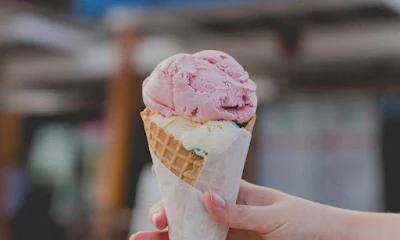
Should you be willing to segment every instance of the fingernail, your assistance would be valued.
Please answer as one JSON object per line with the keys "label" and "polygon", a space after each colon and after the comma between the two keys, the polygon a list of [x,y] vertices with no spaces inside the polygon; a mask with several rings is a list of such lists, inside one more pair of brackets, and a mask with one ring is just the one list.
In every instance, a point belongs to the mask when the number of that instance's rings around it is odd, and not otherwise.
{"label": "fingernail", "polygon": [[136,240],[138,235],[142,232],[137,232],[137,233],[131,236],[129,240]]}
{"label": "fingernail", "polygon": [[160,216],[161,215],[157,212],[155,213],[153,213],[152,217],[152,221],[153,225],[155,225],[157,220]]}
{"label": "fingernail", "polygon": [[217,194],[210,190],[211,196],[211,201],[212,205],[214,205],[216,207],[220,208],[224,208],[226,204],[225,200]]}

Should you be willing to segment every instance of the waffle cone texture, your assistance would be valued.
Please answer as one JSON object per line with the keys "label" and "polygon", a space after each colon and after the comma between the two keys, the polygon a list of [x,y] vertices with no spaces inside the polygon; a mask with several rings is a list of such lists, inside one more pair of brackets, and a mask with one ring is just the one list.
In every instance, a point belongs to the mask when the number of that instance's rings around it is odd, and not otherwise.
{"label": "waffle cone texture", "polygon": [[[151,110],[147,108],[141,112],[141,117],[143,121],[146,134],[149,145],[155,155],[169,170],[179,178],[191,185],[194,186],[204,162],[204,158],[198,155],[193,151],[188,151],[183,147],[181,142],[174,138],[173,134],[170,134],[150,120]],[[256,114],[252,118],[243,128],[252,133],[256,118]]]}

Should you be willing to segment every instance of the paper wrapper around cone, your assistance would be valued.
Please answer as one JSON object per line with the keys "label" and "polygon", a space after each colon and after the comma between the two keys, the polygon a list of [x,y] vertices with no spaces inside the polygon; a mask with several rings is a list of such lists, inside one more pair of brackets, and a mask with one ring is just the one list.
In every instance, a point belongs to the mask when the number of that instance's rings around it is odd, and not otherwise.
{"label": "paper wrapper around cone", "polygon": [[255,121],[255,117],[243,128],[236,131],[236,139],[226,151],[217,154],[209,153],[206,160],[192,152],[184,149],[181,143],[175,139],[172,135],[167,133],[148,118],[151,110],[146,109],[141,114],[144,123],[153,162],[157,175],[157,180],[163,203],[167,214],[169,229],[169,236],[171,240],[225,240],[228,232],[228,228],[217,223],[210,217],[204,206],[203,199],[204,190],[211,189],[225,199],[227,202],[234,203],[237,197],[244,165],[251,139],[251,134]]}

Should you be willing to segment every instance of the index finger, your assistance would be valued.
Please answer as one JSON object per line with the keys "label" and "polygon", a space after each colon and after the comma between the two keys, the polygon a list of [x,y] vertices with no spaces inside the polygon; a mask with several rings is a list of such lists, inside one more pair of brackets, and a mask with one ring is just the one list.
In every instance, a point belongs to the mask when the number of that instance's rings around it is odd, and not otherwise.
{"label": "index finger", "polygon": [[149,212],[149,217],[152,223],[157,229],[162,230],[166,228],[168,223],[167,224],[167,219],[165,210],[163,205],[162,202],[159,202],[151,208]]}
{"label": "index finger", "polygon": [[131,236],[130,240],[169,240],[168,233],[169,232],[158,232],[152,231],[154,232],[141,232],[137,233],[132,236]]}

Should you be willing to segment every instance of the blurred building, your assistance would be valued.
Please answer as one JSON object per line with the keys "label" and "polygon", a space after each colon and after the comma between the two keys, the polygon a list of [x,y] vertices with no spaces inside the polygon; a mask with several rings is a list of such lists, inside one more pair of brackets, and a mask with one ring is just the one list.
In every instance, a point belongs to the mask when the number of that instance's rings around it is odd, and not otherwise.
{"label": "blurred building", "polygon": [[27,203],[27,199],[43,199],[42,215],[60,238],[77,239],[99,238],[123,240],[130,231],[149,227],[145,209],[159,198],[149,171],[150,159],[143,129],[138,113],[143,107],[141,100],[141,82],[161,60],[176,53],[213,49],[226,51],[239,61],[258,85],[260,103],[256,128],[245,176],[248,180],[322,203],[359,210],[378,211],[400,211],[400,193],[397,189],[400,173],[398,142],[400,137],[399,81],[400,70],[400,7],[397,1],[357,0],[335,0],[272,1],[262,0],[191,1],[175,0],[60,0],[0,0],[0,154],[1,189],[0,198],[0,239],[18,239],[12,231],[15,224],[24,227],[35,221],[26,217],[35,206]]}

